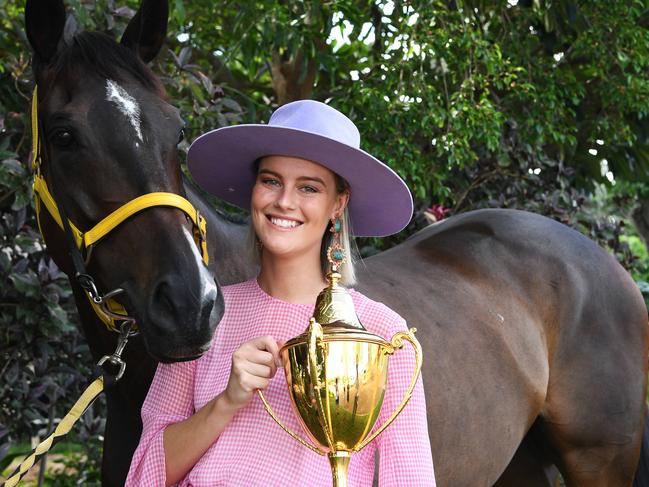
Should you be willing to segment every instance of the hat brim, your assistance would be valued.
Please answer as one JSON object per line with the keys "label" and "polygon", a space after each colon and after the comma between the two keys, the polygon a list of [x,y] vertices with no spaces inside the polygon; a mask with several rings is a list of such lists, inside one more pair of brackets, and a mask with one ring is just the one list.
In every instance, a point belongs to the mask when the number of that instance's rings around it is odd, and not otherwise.
{"label": "hat brim", "polygon": [[312,132],[291,128],[258,124],[249,124],[220,128],[204,134],[195,140],[189,148],[187,165],[196,182],[206,190],[228,202],[245,209],[249,209],[252,190],[256,180],[253,164],[255,160],[268,155],[279,155],[303,158],[321,164],[347,180],[351,188],[349,207],[352,234],[358,236],[387,236],[401,231],[410,221],[413,211],[412,196],[404,181],[388,166],[364,151]]}

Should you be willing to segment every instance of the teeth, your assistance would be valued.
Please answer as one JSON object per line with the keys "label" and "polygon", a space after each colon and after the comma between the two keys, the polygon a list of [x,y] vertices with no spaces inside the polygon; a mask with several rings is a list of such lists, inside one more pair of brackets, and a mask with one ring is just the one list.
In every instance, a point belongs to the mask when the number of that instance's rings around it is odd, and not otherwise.
{"label": "teeth", "polygon": [[271,217],[271,222],[275,225],[285,228],[293,228],[299,225],[300,223],[294,220],[288,220]]}

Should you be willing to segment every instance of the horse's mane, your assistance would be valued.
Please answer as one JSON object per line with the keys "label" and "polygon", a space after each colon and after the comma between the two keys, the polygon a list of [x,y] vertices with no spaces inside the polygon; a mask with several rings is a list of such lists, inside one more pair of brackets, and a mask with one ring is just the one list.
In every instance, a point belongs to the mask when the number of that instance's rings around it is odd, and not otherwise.
{"label": "horse's mane", "polygon": [[89,31],[77,34],[61,48],[52,61],[44,65],[35,56],[34,63],[34,70],[37,75],[42,74],[45,78],[38,81],[48,84],[56,79],[65,79],[71,81],[81,73],[85,74],[92,73],[104,78],[119,81],[124,81],[126,76],[132,77],[138,81],[145,87],[155,91],[164,96],[165,92],[161,82],[143,62],[139,59],[134,51],[117,43],[109,36],[100,32]]}
{"label": "horse's mane", "polygon": [[198,197],[202,198],[206,201],[206,205],[209,209],[214,211],[218,216],[231,223],[242,225],[249,223],[249,216],[241,213],[232,213],[220,208],[219,208],[217,201],[219,200],[198,185],[189,177],[182,173],[183,182],[186,188],[188,185]]}

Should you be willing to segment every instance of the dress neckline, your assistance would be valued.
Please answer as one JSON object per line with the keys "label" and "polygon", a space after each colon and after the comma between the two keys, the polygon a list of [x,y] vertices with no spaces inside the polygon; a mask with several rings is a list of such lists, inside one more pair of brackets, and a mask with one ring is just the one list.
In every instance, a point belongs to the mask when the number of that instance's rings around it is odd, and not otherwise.
{"label": "dress neckline", "polygon": [[256,277],[252,279],[251,278],[252,286],[254,289],[261,297],[267,301],[284,306],[297,307],[304,309],[311,309],[311,310],[315,307],[315,303],[311,304],[303,303],[294,303],[282,300],[278,298],[274,297],[266,292],[259,284]]}

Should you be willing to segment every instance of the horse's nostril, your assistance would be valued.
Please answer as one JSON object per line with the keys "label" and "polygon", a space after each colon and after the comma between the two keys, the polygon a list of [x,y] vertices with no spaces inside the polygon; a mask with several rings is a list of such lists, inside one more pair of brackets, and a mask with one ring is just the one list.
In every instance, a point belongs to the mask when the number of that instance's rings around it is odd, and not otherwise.
{"label": "horse's nostril", "polygon": [[162,331],[174,322],[178,322],[191,307],[191,301],[187,295],[187,290],[179,286],[174,286],[171,279],[167,277],[160,280],[154,288],[151,299],[149,312],[154,325],[162,328]]}
{"label": "horse's nostril", "polygon": [[210,336],[209,316],[216,300],[216,289],[212,282],[202,279],[197,280],[193,286],[188,284],[188,280],[174,274],[168,274],[161,277],[153,287],[147,311],[150,329],[159,337],[177,339],[181,337],[199,342],[204,340]]}
{"label": "horse's nostril", "polygon": [[172,290],[168,283],[162,281],[156,288],[154,292],[154,303],[159,306],[162,312],[170,313],[174,313],[175,306],[171,294]]}

